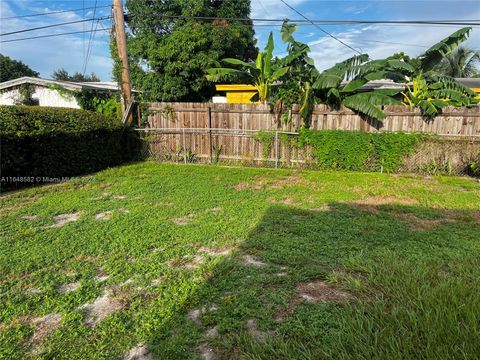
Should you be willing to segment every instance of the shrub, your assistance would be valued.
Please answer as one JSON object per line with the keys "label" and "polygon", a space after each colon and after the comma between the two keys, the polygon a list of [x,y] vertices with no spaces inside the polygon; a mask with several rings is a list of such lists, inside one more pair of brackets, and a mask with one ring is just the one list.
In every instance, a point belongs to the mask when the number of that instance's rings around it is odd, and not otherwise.
{"label": "shrub", "polygon": [[8,177],[69,177],[100,170],[109,166],[116,165],[126,159],[127,134],[119,121],[111,117],[105,117],[100,114],[84,110],[20,106],[0,106],[1,156],[1,174],[3,182]]}
{"label": "shrub", "polygon": [[310,146],[312,154],[316,161],[318,166],[323,169],[365,171],[379,171],[392,172],[400,165],[404,158],[412,153],[415,145],[423,135],[416,134],[394,133],[373,133],[341,131],[319,131],[303,129],[300,132],[298,146]]}

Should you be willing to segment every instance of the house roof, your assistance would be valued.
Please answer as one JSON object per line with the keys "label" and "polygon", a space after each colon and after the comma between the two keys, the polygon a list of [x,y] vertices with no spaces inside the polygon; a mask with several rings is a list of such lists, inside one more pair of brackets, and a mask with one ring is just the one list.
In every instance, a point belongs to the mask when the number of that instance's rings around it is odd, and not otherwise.
{"label": "house roof", "polygon": [[53,85],[60,86],[68,90],[75,91],[80,91],[84,89],[89,89],[103,91],[118,91],[119,89],[117,83],[113,82],[74,82],[62,81],[47,79],[31,77],[23,77],[11,80],[0,83],[0,90],[6,89],[19,86],[23,84],[29,84],[43,86],[47,87]]}

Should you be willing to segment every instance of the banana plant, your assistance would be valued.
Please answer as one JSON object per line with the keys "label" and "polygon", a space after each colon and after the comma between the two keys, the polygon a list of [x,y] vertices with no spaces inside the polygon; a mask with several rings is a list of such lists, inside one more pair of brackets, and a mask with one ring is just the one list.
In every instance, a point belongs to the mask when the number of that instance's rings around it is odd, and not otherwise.
{"label": "banana plant", "polygon": [[271,32],[268,41],[264,51],[259,53],[255,62],[245,62],[241,60],[232,58],[226,58],[221,61],[227,64],[237,66],[232,68],[227,67],[211,68],[206,70],[207,74],[207,79],[211,81],[218,82],[227,78],[232,75],[236,75],[246,77],[253,86],[257,89],[260,103],[266,103],[269,99],[271,89],[279,79],[283,77],[289,70],[289,66],[279,66],[274,62],[273,55],[274,46],[273,35]]}
{"label": "banana plant", "polygon": [[388,64],[381,70],[385,73],[395,74],[397,78],[403,77],[406,84],[406,91],[402,93],[404,96],[404,103],[413,106],[417,106],[421,108],[424,114],[428,117],[434,117],[440,113],[445,106],[464,106],[469,107],[478,103],[474,92],[466,86],[460,83],[450,76],[444,75],[438,72],[439,66],[445,59],[452,54],[459,45],[467,39],[471,31],[471,27],[465,27],[455,32],[431,47],[422,54],[416,58],[410,59],[406,57],[402,60],[405,64],[403,68],[395,68]]}
{"label": "banana plant", "polygon": [[282,41],[287,44],[287,56],[279,60],[282,66],[289,68],[288,75],[283,81],[279,91],[275,94],[277,102],[290,106],[297,102],[300,106],[299,114],[304,123],[308,126],[316,99],[312,90],[312,85],[319,73],[314,64],[314,60],[309,55],[310,49],[308,45],[295,40],[293,35],[297,28],[295,24],[289,24],[286,19],[283,23],[281,30]]}
{"label": "banana plant", "polygon": [[396,59],[392,58],[381,60],[370,60],[368,54],[360,54],[352,57],[335,65],[321,73],[313,85],[313,87],[318,97],[325,103],[334,106],[343,105],[357,112],[378,120],[383,120],[386,116],[380,107],[383,105],[401,105],[402,103],[394,98],[393,96],[399,93],[401,89],[382,89],[366,92],[359,92],[360,88],[369,81],[385,78],[385,74],[382,70],[388,62],[397,67],[402,65],[396,64]]}
{"label": "banana plant", "polygon": [[[415,106],[419,106],[427,117],[434,117],[446,106],[450,105],[459,106],[471,106],[478,103],[472,90],[450,77],[436,73],[434,69],[438,64],[458,46],[467,39],[471,29],[467,27],[459,30],[431,47],[427,51],[416,58],[412,59],[405,56],[392,56],[385,59],[375,60],[370,60],[366,54],[358,55],[337,64],[321,73],[314,84],[314,88],[319,96],[325,102],[337,106],[341,104],[353,110],[379,120],[385,119],[385,115],[381,109],[380,105],[397,104],[405,104]],[[404,98],[403,103],[392,97],[399,94],[401,90],[392,90],[388,89],[359,93],[358,90],[370,80],[390,79],[399,83],[407,84],[407,90],[403,92]]]}

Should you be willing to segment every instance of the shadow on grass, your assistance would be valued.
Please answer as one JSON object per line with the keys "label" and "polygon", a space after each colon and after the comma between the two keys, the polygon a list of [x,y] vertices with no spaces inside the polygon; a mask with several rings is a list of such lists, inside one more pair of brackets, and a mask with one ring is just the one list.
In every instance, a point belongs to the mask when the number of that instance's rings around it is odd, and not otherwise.
{"label": "shadow on grass", "polygon": [[[154,326],[140,334],[139,338],[148,338],[146,345],[157,359],[204,358],[209,359],[280,359],[363,358],[474,358],[480,351],[479,332],[480,310],[480,268],[479,245],[480,215],[478,211],[460,210],[445,210],[399,205],[380,205],[333,203],[316,210],[306,210],[280,205],[271,206],[246,240],[225,257],[211,256],[208,262],[194,270],[185,270],[186,276],[207,278],[206,282],[191,290],[178,308],[171,309],[153,321]],[[299,293],[299,284],[306,284],[320,280],[332,288],[348,294],[348,299],[307,301]],[[152,307],[161,306],[162,301],[156,298],[148,307]]]}

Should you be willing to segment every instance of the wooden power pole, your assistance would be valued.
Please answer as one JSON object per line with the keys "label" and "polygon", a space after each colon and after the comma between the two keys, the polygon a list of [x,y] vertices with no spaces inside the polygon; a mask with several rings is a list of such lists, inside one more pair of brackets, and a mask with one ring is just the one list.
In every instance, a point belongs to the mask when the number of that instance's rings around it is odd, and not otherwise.
{"label": "wooden power pole", "polygon": [[123,104],[124,119],[126,119],[130,124],[132,120],[132,115],[131,111],[132,105],[132,94],[128,61],[128,56],[126,38],[124,18],[123,4],[122,0],[113,0],[113,10],[114,22],[113,20],[117,48],[119,57],[120,57],[122,65],[121,80],[121,85]]}

